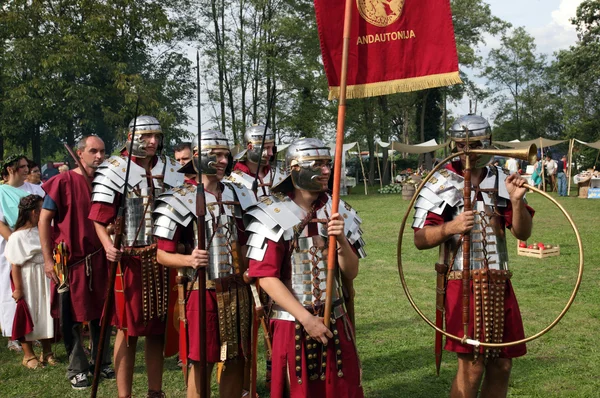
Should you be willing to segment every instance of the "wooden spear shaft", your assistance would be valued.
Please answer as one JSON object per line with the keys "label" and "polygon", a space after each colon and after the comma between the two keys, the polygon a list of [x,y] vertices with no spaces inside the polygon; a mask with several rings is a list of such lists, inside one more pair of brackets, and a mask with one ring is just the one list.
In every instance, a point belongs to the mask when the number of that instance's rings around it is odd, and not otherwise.
{"label": "wooden spear shaft", "polygon": [[[462,295],[462,311],[463,333],[464,338],[468,338],[469,326],[469,321],[470,315],[469,311],[470,307],[470,261],[471,239],[471,231],[464,233],[462,245],[463,254]],[[465,155],[464,184],[463,198],[464,202],[464,211],[472,211],[471,192],[471,172],[470,155],[468,151]]]}
{"label": "wooden spear shaft", "polygon": [[[341,166],[342,162],[346,105],[346,89],[350,35],[352,16],[353,0],[346,0],[343,33],[343,42],[342,63],[340,81],[340,87],[336,136],[336,145],[333,175],[334,176],[332,196],[332,214],[338,213],[339,208],[341,173]],[[329,251],[328,249],[326,296],[324,315],[324,323],[329,329],[332,309],[332,296],[334,289],[334,281],[337,250],[335,250],[337,244],[335,236],[329,236]]]}

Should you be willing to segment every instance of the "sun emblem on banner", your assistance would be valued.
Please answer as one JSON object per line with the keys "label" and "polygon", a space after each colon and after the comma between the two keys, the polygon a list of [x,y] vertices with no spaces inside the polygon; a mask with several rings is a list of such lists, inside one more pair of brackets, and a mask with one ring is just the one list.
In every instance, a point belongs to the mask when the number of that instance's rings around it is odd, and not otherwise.
{"label": "sun emblem on banner", "polygon": [[373,25],[380,27],[386,27],[397,21],[400,16],[401,16],[403,7],[405,0],[356,0],[357,5],[360,15],[368,22]]}

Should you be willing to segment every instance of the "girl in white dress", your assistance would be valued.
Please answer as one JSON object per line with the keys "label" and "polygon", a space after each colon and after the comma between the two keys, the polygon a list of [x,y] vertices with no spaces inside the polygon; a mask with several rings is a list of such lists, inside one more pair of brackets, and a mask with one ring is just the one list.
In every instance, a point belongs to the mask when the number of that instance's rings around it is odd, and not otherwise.
{"label": "girl in white dress", "polygon": [[[13,336],[13,338],[20,338],[24,356],[22,362],[24,366],[34,369],[41,364],[48,363],[52,365],[56,363],[51,345],[54,335],[54,324],[50,311],[50,283],[45,275],[43,258],[37,225],[41,210],[43,199],[37,195],[30,195],[21,199],[19,203],[19,214],[15,226],[15,230],[10,236],[6,246],[5,253],[6,258],[12,266],[12,279],[14,284],[13,297],[16,302],[23,298],[27,306],[33,326],[32,330],[23,336]],[[31,345],[34,340],[39,340],[42,344],[43,352],[41,358],[37,358]],[[25,324],[13,325],[13,330],[25,330]],[[14,322],[25,322],[22,317],[16,316]]]}

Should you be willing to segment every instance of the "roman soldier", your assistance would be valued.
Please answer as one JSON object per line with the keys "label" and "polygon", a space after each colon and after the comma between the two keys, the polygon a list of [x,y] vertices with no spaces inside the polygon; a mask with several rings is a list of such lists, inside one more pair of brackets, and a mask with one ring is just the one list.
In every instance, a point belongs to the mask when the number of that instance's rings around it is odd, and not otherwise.
{"label": "roman soldier", "polygon": [[[437,294],[443,294],[445,284],[445,294],[438,309],[445,312],[446,331],[458,337],[465,337],[464,328],[468,327],[468,337],[482,342],[499,343],[524,339],[522,320],[510,280],[505,232],[507,227],[517,239],[526,240],[531,234],[533,210],[524,203],[526,189],[522,186],[526,181],[517,174],[509,175],[506,170],[489,164],[491,156],[470,154],[471,193],[472,209],[465,211],[465,201],[463,195],[467,159],[465,154],[435,174],[424,186],[416,202],[413,226],[415,246],[420,250],[440,246],[440,260],[435,269],[445,280]],[[483,378],[481,396],[506,396],[512,363],[510,359],[526,354],[525,344],[496,349],[471,346],[448,338],[444,349],[458,353],[458,370],[451,389],[451,397],[476,397]],[[471,149],[489,148],[491,144],[491,127],[485,118],[475,115],[467,115],[457,119],[448,131],[459,152]],[[463,325],[462,279],[464,270],[462,241],[465,233],[470,233],[471,240],[469,269],[471,277],[469,296],[469,323]]]}
{"label": "roman soldier", "polygon": [[[273,339],[271,396],[280,398],[288,388],[292,397],[320,397],[327,396],[362,397],[361,375],[354,337],[354,329],[344,303],[353,292],[346,290],[357,275],[359,259],[365,256],[359,217],[347,203],[340,201],[339,213],[331,214],[332,198],[326,193],[331,172],[331,156],[329,148],[317,139],[300,139],[288,147],[285,162],[285,179],[271,188],[271,196],[262,198],[260,202],[249,209],[244,217],[248,238],[249,277],[258,278],[261,287],[267,292],[274,302],[271,314],[271,327]],[[333,291],[327,291],[327,250],[337,250],[337,269]],[[323,322],[324,305],[327,295],[332,295],[331,331]],[[328,238],[331,234],[336,237],[336,247],[328,247]]]}
{"label": "roman soldier", "polygon": [[[232,161],[226,137],[220,131],[203,131],[201,135],[201,142],[195,141],[193,161],[186,164],[179,172],[189,174],[195,173],[195,169],[201,169],[204,188],[206,211],[204,223],[207,250],[198,250],[198,231],[196,206],[197,182],[184,184],[166,192],[158,198],[154,212],[155,222],[154,234],[158,239],[158,261],[165,266],[178,268],[180,279],[187,281],[185,297],[180,297],[180,302],[185,301],[185,308],[180,309],[180,315],[186,318],[187,334],[179,337],[187,339],[188,346],[179,352],[185,364],[189,358],[192,364],[188,382],[188,397],[200,396],[199,375],[200,369],[200,323],[206,330],[206,345],[207,367],[210,375],[215,364],[223,363],[219,389],[221,397],[241,397],[246,359],[249,355],[251,300],[249,290],[242,276],[245,270],[244,253],[245,239],[241,217],[242,213],[238,198],[230,183],[223,179],[231,167]],[[206,267],[206,292],[198,291],[197,267]],[[206,319],[201,322],[199,318],[199,294],[205,294],[206,310]],[[245,195],[251,195],[250,191],[246,190]]]}
{"label": "roman soldier", "polygon": [[[241,185],[245,189],[252,190],[255,179],[258,173],[258,189],[256,195],[258,198],[269,195],[271,187],[276,179],[281,179],[280,175],[275,173],[275,169],[272,168],[271,163],[276,153],[275,140],[275,135],[270,129],[260,125],[256,125],[248,127],[244,135],[244,141],[246,148],[236,155],[235,159],[237,161],[229,178],[232,181],[238,183],[234,187]],[[242,205],[245,208],[256,202],[256,196],[250,197],[241,197]],[[262,155],[260,151],[264,134],[264,145]],[[258,169],[260,161],[260,171]]]}
{"label": "roman soldier", "polygon": [[[92,203],[89,217],[93,222],[109,262],[120,261],[115,286],[115,314],[113,321],[118,329],[115,344],[115,367],[119,397],[127,397],[131,395],[137,341],[139,336],[145,336],[145,355],[148,377],[148,397],[162,397],[163,354],[168,280],[165,269],[156,261],[156,244],[153,234],[152,212],[155,198],[168,189],[182,184],[183,175],[177,172],[180,167],[174,160],[161,155],[163,144],[163,133],[158,120],[151,116],[140,116],[129,124],[128,143],[133,139],[132,153],[128,154],[124,148],[119,156],[112,156],[99,167],[93,182]],[[127,196],[125,200],[126,211],[124,219],[123,250],[119,251],[114,248],[110,234],[126,182]],[[127,182],[126,177],[129,154],[132,160]]]}

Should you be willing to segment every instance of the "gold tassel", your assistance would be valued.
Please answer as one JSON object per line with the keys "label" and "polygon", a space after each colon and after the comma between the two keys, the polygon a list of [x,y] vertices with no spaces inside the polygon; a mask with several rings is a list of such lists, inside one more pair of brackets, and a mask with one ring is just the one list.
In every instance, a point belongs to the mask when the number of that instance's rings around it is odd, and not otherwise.
{"label": "gold tassel", "polygon": [[[351,85],[347,86],[347,90],[346,95],[347,99],[361,98],[385,95],[393,94],[401,92],[407,92],[452,85],[462,83],[458,71],[454,72],[425,76],[364,84]],[[329,87],[329,100],[331,100],[339,98],[339,86]]]}

